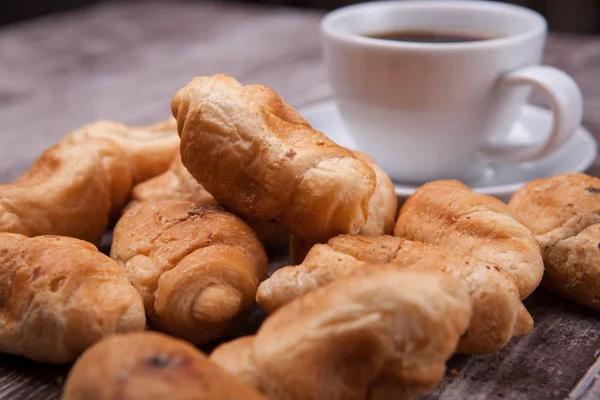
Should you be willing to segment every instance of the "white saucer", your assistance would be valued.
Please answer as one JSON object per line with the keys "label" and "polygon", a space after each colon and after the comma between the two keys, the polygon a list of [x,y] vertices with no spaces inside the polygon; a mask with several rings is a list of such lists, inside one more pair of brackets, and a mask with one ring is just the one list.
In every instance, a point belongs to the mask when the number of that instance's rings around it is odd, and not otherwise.
{"label": "white saucer", "polygon": [[[481,178],[468,184],[478,192],[493,196],[505,201],[528,181],[561,173],[585,171],[595,160],[597,152],[597,145],[595,139],[584,127],[580,127],[572,139],[563,147],[554,153],[537,161],[518,164],[508,164],[492,163]],[[346,129],[334,101],[332,100],[309,106],[299,110],[300,114],[316,129],[324,133],[337,143],[348,148],[358,150]],[[508,144],[518,146],[530,143],[540,143],[549,132],[552,121],[552,115],[549,110],[533,106],[527,104],[524,108],[520,118],[509,135]],[[394,187],[401,203],[415,191],[417,185],[398,183]]]}

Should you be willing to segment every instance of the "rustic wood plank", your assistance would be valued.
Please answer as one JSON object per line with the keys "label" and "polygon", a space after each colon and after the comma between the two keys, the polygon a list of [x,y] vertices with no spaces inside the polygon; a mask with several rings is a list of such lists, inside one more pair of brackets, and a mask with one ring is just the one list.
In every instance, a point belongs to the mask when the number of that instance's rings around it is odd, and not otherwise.
{"label": "rustic wood plank", "polygon": [[59,400],[64,381],[68,373],[69,366],[58,366],[34,363],[28,360],[22,358],[4,354],[0,354],[0,400],[16,399],[31,400],[45,399],[50,400]]}
{"label": "rustic wood plank", "polygon": [[108,4],[69,14],[51,16],[41,20],[0,29],[0,131],[3,135],[0,150],[0,182],[9,181],[24,170],[36,156],[71,130],[96,119],[110,119],[128,123],[152,123],[170,115],[170,100],[173,94],[195,76],[223,72],[235,76],[243,82],[268,84],[284,95],[291,104],[298,105],[329,97],[330,92],[318,44],[318,29],[321,13],[213,4],[197,4],[173,2]]}
{"label": "rustic wood plank", "polygon": [[507,346],[496,354],[475,356],[459,355],[450,360],[447,368],[456,374],[448,372],[445,381],[426,399],[456,399],[468,395],[468,399],[564,399],[594,361],[600,348],[600,320],[596,311],[586,309],[542,289],[538,289],[524,302],[536,322],[534,329],[528,336],[513,339]]}
{"label": "rustic wood plank", "polygon": [[[231,74],[243,81],[269,84],[295,107],[331,97],[318,43],[319,12],[212,4],[167,2],[135,3],[108,4],[69,14],[58,15],[0,30],[0,182],[7,182],[23,171],[42,150],[58,140],[69,130],[96,119],[105,118],[130,123],[150,123],[168,116],[171,95],[194,76],[222,72]],[[583,399],[597,398],[600,391],[596,378],[598,362],[587,372],[600,348],[600,320],[595,313],[539,289],[526,302],[537,324],[530,336],[513,340],[506,348],[494,355],[454,357],[448,364],[452,370],[438,389],[425,399],[501,399],[562,399],[568,394]],[[597,78],[600,61],[600,38],[552,34],[544,60],[571,73],[582,87],[585,99],[585,125],[600,138],[600,83]],[[0,399],[57,399],[67,368],[38,364],[16,357],[0,355]],[[248,334],[256,330],[265,315],[256,307],[249,312],[232,337]],[[271,271],[289,262],[285,250],[270,255]],[[600,163],[598,159],[590,173],[600,176]],[[106,235],[102,248],[106,252],[110,245],[110,235]],[[535,95],[534,102],[543,104],[543,99]],[[213,343],[202,350],[209,351],[218,343]]]}
{"label": "rustic wood plank", "polygon": [[600,353],[600,350],[595,353],[597,359],[593,365],[588,370],[584,376],[573,389],[569,394],[568,400],[592,400],[600,398],[600,359],[597,358]]}

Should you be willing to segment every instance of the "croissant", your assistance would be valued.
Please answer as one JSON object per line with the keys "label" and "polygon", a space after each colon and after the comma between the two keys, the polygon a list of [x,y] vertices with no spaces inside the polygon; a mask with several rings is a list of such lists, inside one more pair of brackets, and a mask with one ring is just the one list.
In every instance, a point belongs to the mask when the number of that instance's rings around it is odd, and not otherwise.
{"label": "croissant", "polygon": [[261,283],[257,292],[257,301],[262,308],[269,313],[291,301],[295,298],[339,279],[357,269],[373,263],[382,264],[392,263],[399,267],[422,271],[440,271],[452,275],[465,283],[469,291],[474,312],[468,329],[459,342],[458,351],[464,353],[489,353],[499,350],[514,336],[519,336],[529,333],[533,326],[533,320],[519,299],[518,291],[512,279],[496,267],[452,249],[402,239],[390,236],[366,237],[347,235],[341,235],[332,239],[325,245],[315,245],[311,250],[302,264],[282,268],[272,274],[270,278]]}
{"label": "croissant", "polygon": [[305,399],[351,400],[374,399],[410,399],[435,387],[444,375],[446,359],[452,354],[471,317],[471,306],[467,293],[461,283],[450,275],[428,272],[408,272],[390,264],[358,269],[348,276],[296,299],[268,317],[255,336],[242,338],[220,346],[211,355],[211,360],[242,380],[254,386],[272,399],[300,400]]}
{"label": "croissant", "polygon": [[[133,188],[132,193],[133,202],[158,199],[184,200],[193,202],[198,205],[211,204],[218,204],[212,195],[199,183],[195,179],[182,164],[180,155],[177,154],[170,165],[169,169],[164,173],[146,181],[140,183]],[[289,239],[289,232],[279,224],[275,222],[267,221],[252,222],[248,221],[249,225],[255,229],[261,242],[268,248],[278,247],[287,243]]]}
{"label": "croissant", "polygon": [[189,171],[224,207],[253,221],[278,221],[292,233],[310,242],[320,242],[342,233],[358,233],[367,222],[369,201],[375,189],[376,179],[374,171],[347,150],[337,145],[321,133],[315,130],[274,92],[265,86],[257,85],[242,86],[233,78],[220,74],[210,77],[196,78],[174,95],[172,102],[173,115],[177,118],[183,163]]}
{"label": "croissant", "polygon": [[402,207],[394,229],[395,236],[426,243],[454,248],[499,267],[507,273],[516,283],[521,299],[526,298],[540,283],[544,269],[540,246],[531,232],[507,205],[492,197],[476,193],[460,182],[447,180],[431,182],[420,187],[407,200]]}
{"label": "croissant", "polygon": [[231,376],[209,360],[206,356],[189,343],[155,332],[147,332],[112,336],[99,342],[84,353],[74,365],[68,376],[63,393],[63,400],[139,400],[167,399],[188,400],[267,400],[256,390]]}
{"label": "croissant", "polygon": [[[98,244],[108,224],[111,212],[125,202],[131,178],[127,170],[120,169],[118,159],[124,155],[119,149],[114,149],[110,142],[98,140],[76,146],[60,143],[45,151],[26,173],[10,184],[0,184],[0,231],[17,233],[29,236],[52,234],[74,237]],[[107,173],[114,170],[114,175]]]}
{"label": "croissant", "polygon": [[162,122],[151,126],[128,126],[120,123],[108,121],[98,121],[84,126],[78,130],[70,133],[63,141],[74,144],[80,144],[95,139],[104,139],[110,141],[124,152],[125,156],[122,161],[126,164],[131,173],[133,185],[151,178],[166,171],[179,149],[179,141],[176,131],[176,122],[172,117]]}
{"label": "croissant", "polygon": [[549,289],[581,304],[600,310],[600,239],[600,179],[584,174],[563,174],[547,178],[535,180],[526,185],[511,197],[509,205],[532,231],[541,245],[546,269],[542,284]]}
{"label": "croissant", "polygon": [[115,227],[111,252],[111,257],[123,267],[132,283],[142,296],[148,317],[160,329],[198,344],[220,337],[228,330],[238,316],[252,305],[258,284],[267,277],[267,261],[265,253],[254,231],[239,218],[217,206],[212,205],[198,206],[190,202],[169,200],[142,201],[127,210]]}
{"label": "croissant", "polygon": [[89,125],[71,134],[56,145],[45,151],[26,173],[10,184],[0,185],[0,232],[9,232],[32,236],[51,234],[78,238],[94,243],[99,242],[112,216],[117,216],[125,203],[133,184],[167,168],[166,158],[173,156],[177,149],[178,140],[172,120],[154,127],[138,128],[128,128],[120,124],[104,122]]}
{"label": "croissant", "polygon": [[[376,185],[374,193],[369,202],[368,207],[368,217],[367,222],[358,233],[358,235],[369,236],[373,237],[391,234],[393,230],[398,204],[393,183],[387,174],[376,164],[372,158],[365,154],[358,151],[353,151],[354,155],[370,167],[374,172],[376,176]],[[294,264],[300,264],[314,244],[306,241],[296,236],[290,237],[290,255]]]}
{"label": "croissant", "polygon": [[77,239],[55,236],[41,236],[29,238],[19,234],[0,233],[0,351],[26,357],[36,361],[59,364],[71,362],[88,347],[103,337],[116,333],[144,330],[146,321],[141,298],[128,281],[126,275],[116,263],[101,253],[91,244]]}

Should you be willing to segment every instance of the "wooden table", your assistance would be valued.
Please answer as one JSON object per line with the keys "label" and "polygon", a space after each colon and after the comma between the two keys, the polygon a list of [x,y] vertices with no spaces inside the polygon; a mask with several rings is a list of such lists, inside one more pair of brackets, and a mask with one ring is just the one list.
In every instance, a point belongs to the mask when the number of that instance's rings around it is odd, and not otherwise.
{"label": "wooden table", "polygon": [[[0,30],[0,182],[8,182],[26,169],[35,157],[71,129],[100,118],[135,124],[156,122],[168,115],[171,95],[194,76],[225,72],[246,83],[263,83],[272,87],[294,106],[305,105],[331,97],[318,43],[318,27],[322,13],[287,9],[251,8],[235,5],[163,2],[108,4],[68,14],[51,16]],[[449,372],[442,385],[426,399],[600,399],[600,386],[596,379],[600,371],[600,317],[597,313],[558,298],[540,288],[525,302],[537,324],[530,335],[514,340],[497,354],[482,356],[455,356],[449,363]],[[585,99],[585,125],[600,138],[600,38],[554,34],[550,37],[545,61],[571,73],[582,87]],[[68,368],[34,363],[3,354],[0,358],[0,399],[58,399]],[[265,314],[256,308],[235,334],[244,334],[256,329]],[[271,264],[273,269],[287,262],[287,254],[272,254]],[[600,159],[589,172],[600,177]]]}

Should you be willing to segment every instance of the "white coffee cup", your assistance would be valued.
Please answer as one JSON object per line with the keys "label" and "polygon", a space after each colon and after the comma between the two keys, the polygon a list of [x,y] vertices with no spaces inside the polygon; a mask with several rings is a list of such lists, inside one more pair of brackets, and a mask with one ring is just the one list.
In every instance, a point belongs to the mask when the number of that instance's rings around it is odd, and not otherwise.
{"label": "white coffee cup", "polygon": [[[552,67],[539,65],[545,42],[547,25],[543,17],[535,12],[518,6],[484,1],[383,1],[353,5],[330,12],[322,21],[322,45],[332,87],[342,117],[358,149],[371,155],[393,180],[404,182],[421,182],[445,178],[454,178],[467,181],[483,173],[486,161],[520,162],[538,159],[558,149],[574,134],[582,119],[582,96],[577,84],[564,72]],[[515,147],[504,140],[520,114],[533,87],[542,90],[548,97],[553,113],[553,128],[546,141],[535,146]],[[495,37],[487,40],[450,43],[427,43],[396,41],[366,37],[377,33],[413,30],[422,30],[475,32]]]}

